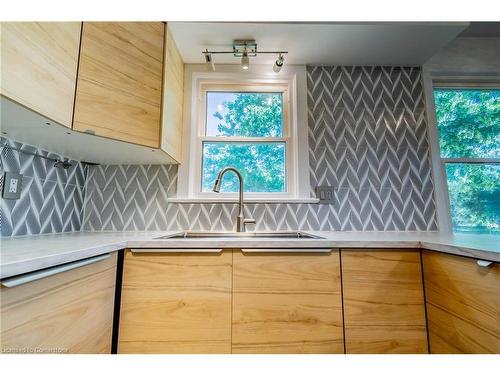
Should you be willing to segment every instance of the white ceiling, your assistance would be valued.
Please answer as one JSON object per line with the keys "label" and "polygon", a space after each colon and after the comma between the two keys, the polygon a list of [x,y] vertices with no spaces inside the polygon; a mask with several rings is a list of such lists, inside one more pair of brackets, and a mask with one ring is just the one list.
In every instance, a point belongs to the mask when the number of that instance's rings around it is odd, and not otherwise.
{"label": "white ceiling", "polygon": [[[185,63],[203,63],[204,59],[201,52],[207,48],[211,50],[232,50],[232,39],[255,39],[259,50],[286,50],[290,53],[285,58],[285,62],[290,64],[375,65],[421,65],[442,47],[452,40],[467,27],[468,23],[340,23],[214,23],[170,22],[169,26]],[[214,55],[215,63],[239,63],[239,59],[235,58],[230,55]],[[256,58],[251,59],[251,63],[258,64],[274,63],[275,55],[261,55]]]}

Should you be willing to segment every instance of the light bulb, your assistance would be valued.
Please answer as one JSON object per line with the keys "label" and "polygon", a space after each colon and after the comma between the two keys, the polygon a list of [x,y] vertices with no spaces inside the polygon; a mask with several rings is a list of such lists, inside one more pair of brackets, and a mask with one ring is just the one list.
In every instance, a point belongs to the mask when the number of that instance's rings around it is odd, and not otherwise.
{"label": "light bulb", "polygon": [[284,59],[282,55],[280,54],[273,67],[273,71],[277,73],[280,71],[284,63]]}
{"label": "light bulb", "polygon": [[244,70],[248,70],[250,64],[248,54],[245,50],[241,59],[241,68]]}
{"label": "light bulb", "polygon": [[204,56],[205,56],[205,59],[208,70],[215,71],[215,65],[212,56],[212,54],[208,53],[208,50],[207,50]]}

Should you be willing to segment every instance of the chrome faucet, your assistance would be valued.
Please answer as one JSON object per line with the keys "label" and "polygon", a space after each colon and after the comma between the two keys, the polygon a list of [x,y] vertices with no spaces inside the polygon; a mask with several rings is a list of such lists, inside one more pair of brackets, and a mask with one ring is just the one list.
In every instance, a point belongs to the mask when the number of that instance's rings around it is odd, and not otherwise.
{"label": "chrome faucet", "polygon": [[238,205],[239,211],[237,218],[237,222],[236,229],[237,232],[245,232],[245,228],[246,224],[256,224],[255,220],[252,218],[245,218],[244,216],[243,185],[243,178],[240,172],[236,168],[232,167],[226,167],[219,172],[213,188],[213,192],[219,193],[222,180],[223,176],[226,172],[230,171],[234,172],[237,176],[239,180],[239,201]]}

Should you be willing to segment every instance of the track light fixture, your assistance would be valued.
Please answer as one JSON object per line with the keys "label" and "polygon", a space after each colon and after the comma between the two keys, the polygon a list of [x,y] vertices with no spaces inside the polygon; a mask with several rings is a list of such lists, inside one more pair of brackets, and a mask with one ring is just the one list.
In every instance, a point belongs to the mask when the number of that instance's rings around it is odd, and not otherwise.
{"label": "track light fixture", "polygon": [[215,66],[213,58],[213,55],[218,54],[233,54],[234,57],[241,58],[241,68],[244,70],[248,70],[250,65],[250,57],[255,57],[259,54],[278,54],[278,57],[273,67],[273,71],[277,73],[280,71],[284,63],[284,59],[283,55],[289,53],[286,51],[257,51],[257,43],[253,40],[233,40],[233,51],[210,51],[207,49],[201,53],[205,56],[205,61],[210,70],[215,71]]}

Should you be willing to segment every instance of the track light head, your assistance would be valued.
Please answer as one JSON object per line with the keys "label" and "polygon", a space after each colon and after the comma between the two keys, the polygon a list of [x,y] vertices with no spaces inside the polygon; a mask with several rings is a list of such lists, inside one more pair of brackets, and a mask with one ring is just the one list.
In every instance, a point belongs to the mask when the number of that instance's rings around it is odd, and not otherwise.
{"label": "track light head", "polygon": [[280,53],[278,58],[275,62],[274,66],[273,67],[273,71],[277,73],[280,72],[280,71],[283,66],[284,62],[284,58],[282,54]]}
{"label": "track light head", "polygon": [[205,58],[205,60],[208,70],[215,71],[215,66],[212,55],[207,49],[204,54]]}
{"label": "track light head", "polygon": [[246,50],[243,53],[241,60],[241,68],[244,70],[248,70],[250,64],[248,54]]}

